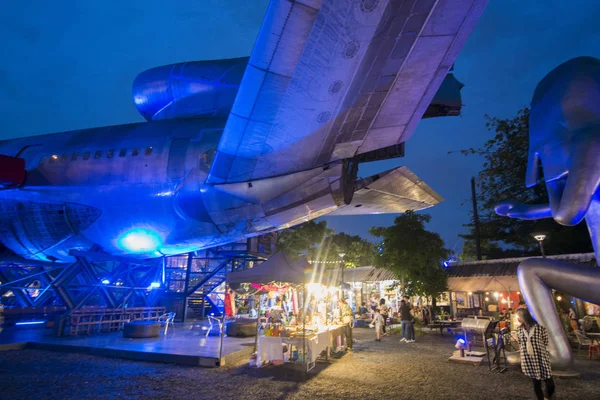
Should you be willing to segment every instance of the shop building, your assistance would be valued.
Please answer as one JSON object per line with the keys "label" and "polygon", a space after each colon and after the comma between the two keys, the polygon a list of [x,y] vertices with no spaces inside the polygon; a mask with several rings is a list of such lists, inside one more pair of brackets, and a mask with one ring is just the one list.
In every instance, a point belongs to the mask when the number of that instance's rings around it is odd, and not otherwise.
{"label": "shop building", "polygon": [[[477,314],[494,314],[506,309],[518,307],[519,301],[523,300],[520,291],[517,275],[517,269],[520,263],[530,257],[514,258],[453,263],[446,268],[452,313],[456,317],[461,317]],[[597,267],[594,253],[584,253],[582,254],[574,254],[551,256],[546,258],[593,267]],[[556,300],[566,302],[570,301],[568,296],[562,296],[558,294]],[[585,309],[591,309],[587,304]]]}

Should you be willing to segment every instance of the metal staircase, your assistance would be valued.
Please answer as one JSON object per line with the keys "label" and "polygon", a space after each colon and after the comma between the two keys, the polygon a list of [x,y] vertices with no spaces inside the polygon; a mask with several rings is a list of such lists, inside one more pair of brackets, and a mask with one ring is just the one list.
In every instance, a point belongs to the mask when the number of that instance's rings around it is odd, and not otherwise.
{"label": "metal staircase", "polygon": [[195,252],[182,256],[170,257],[166,258],[165,278],[166,295],[171,297],[172,305],[165,304],[169,307],[178,309],[177,313],[185,320],[194,319],[202,319],[210,315],[219,316],[224,312],[225,282],[228,273],[245,269],[265,260],[275,251],[276,234],[271,234],[264,236],[250,239],[222,246]]}

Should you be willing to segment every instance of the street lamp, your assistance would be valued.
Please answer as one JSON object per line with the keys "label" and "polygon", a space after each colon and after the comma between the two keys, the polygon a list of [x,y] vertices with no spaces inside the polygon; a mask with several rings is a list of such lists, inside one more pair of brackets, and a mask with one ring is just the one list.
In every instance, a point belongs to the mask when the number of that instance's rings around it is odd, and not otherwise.
{"label": "street lamp", "polygon": [[540,234],[533,234],[533,236],[538,242],[540,247],[541,253],[543,258],[545,258],[545,254],[544,249],[543,242],[547,236],[544,234],[538,233]]}

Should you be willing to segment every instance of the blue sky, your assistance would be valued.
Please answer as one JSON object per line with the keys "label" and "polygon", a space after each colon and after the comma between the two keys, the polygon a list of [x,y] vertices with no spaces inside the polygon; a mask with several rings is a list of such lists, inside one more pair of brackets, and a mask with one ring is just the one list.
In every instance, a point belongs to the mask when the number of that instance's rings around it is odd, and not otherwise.
{"label": "blue sky", "polygon": [[[99,2],[68,0],[57,2],[29,0],[4,2],[0,16],[0,111],[0,139],[142,121],[131,100],[131,84],[138,73],[151,67],[183,61],[245,56],[250,53],[267,4],[266,0],[215,0],[166,2],[157,0],[103,1]],[[595,0],[550,0],[531,2],[515,0],[492,0],[456,61],[455,74],[465,85],[462,93],[465,106],[461,117],[422,121],[407,144],[406,158],[364,165],[359,173],[365,176],[400,165],[406,165],[445,198],[445,202],[427,211],[434,217],[428,228],[440,233],[449,248],[460,249],[458,234],[466,230],[461,226],[468,221],[470,177],[477,174],[482,160],[446,154],[452,150],[479,146],[491,136],[485,127],[484,114],[507,117],[529,103],[535,85],[549,71],[562,62],[580,55],[600,57],[600,3]],[[368,236],[369,226],[391,224],[394,216],[327,217],[328,224],[338,231]]]}

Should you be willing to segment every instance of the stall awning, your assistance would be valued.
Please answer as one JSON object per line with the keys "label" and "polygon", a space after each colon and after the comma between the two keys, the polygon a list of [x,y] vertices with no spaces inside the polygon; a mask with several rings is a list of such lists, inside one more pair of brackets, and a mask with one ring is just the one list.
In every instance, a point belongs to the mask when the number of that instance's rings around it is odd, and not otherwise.
{"label": "stall awning", "polygon": [[449,291],[458,292],[472,292],[483,291],[506,292],[511,292],[520,291],[517,276],[499,276],[495,277],[487,276],[482,277],[452,277],[448,278],[448,285]]}
{"label": "stall awning", "polygon": [[227,277],[227,281],[229,285],[236,285],[244,283],[251,283],[266,284],[274,282],[281,282],[300,285],[308,282],[310,278],[310,273],[311,267],[305,259],[301,259],[298,263],[291,260],[288,255],[281,251],[262,263],[252,268],[242,271],[230,273]]}

